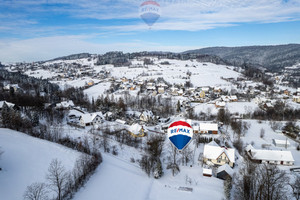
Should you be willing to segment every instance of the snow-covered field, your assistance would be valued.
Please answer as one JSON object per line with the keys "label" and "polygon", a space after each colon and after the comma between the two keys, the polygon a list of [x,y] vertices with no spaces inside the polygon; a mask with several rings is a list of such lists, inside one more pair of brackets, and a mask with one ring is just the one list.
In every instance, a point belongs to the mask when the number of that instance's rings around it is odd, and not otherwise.
{"label": "snow-covered field", "polygon": [[96,101],[96,99],[103,94],[104,96],[104,91],[109,89],[111,84],[112,83],[106,82],[102,83],[100,83],[85,90],[84,89],[84,93],[88,95],[88,96],[91,101],[93,97]]}
{"label": "snow-covered field", "polygon": [[79,152],[67,148],[60,145],[43,140],[32,137],[22,133],[7,129],[0,128],[0,146],[4,153],[1,157],[0,162],[0,167],[3,169],[0,172],[0,200],[17,200],[22,199],[27,186],[35,182],[46,182],[46,176],[50,162],[54,159],[59,159],[67,170],[71,170],[73,167],[76,159],[80,156]]}
{"label": "snow-covered field", "polygon": [[[181,173],[173,177],[170,172],[165,170],[165,174],[161,179],[157,180],[153,178],[149,178],[137,165],[108,154],[103,154],[103,163],[98,168],[96,172],[86,185],[85,187],[78,192],[74,199],[79,200],[84,199],[95,200],[99,198],[112,200],[125,199],[138,200],[145,199],[162,200],[171,199],[176,200],[187,199],[185,200],[193,199],[197,200],[214,199],[223,199],[223,181],[219,179],[211,177],[211,178],[202,176],[202,170],[200,166],[196,166],[192,168],[188,167],[181,167]],[[179,187],[189,187],[193,188],[193,192],[178,190]],[[185,184],[186,176],[192,179],[192,184]]]}

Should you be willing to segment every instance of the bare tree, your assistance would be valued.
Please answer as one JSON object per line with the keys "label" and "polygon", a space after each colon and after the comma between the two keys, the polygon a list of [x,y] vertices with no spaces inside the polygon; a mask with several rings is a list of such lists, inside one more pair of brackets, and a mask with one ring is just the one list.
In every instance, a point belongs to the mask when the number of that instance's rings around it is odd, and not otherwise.
{"label": "bare tree", "polygon": [[49,184],[52,190],[56,192],[57,194],[57,199],[60,200],[61,200],[63,195],[64,189],[67,179],[67,172],[66,174],[65,169],[63,166],[61,162],[56,159],[54,159],[50,164],[48,171],[47,178],[48,179],[50,183]]}
{"label": "bare tree", "polygon": [[248,162],[245,168],[241,169],[240,174],[235,177],[236,181],[235,182],[235,194],[234,198],[244,200],[279,200],[288,199],[288,187],[287,183],[289,182],[289,178],[284,171],[282,171],[275,165],[265,165],[267,164],[259,165],[255,165]]}
{"label": "bare tree", "polygon": [[296,200],[300,200],[300,175],[296,175],[295,178],[295,180],[289,184],[292,189],[293,195],[294,196]]}
{"label": "bare tree", "polygon": [[36,182],[38,183],[34,183],[29,186],[27,186],[27,188],[23,196],[24,199],[27,200],[47,200],[49,199],[47,195],[50,192],[47,189],[47,185],[44,183],[40,183]]}
{"label": "bare tree", "polygon": [[170,156],[169,157],[169,162],[167,166],[167,169],[171,169],[172,170],[172,174],[174,177],[176,173],[177,174],[179,171],[180,173],[180,169],[177,162],[177,157],[178,151],[176,147],[170,144],[171,148],[171,151],[169,151]]}
{"label": "bare tree", "polygon": [[190,150],[192,149],[188,147],[186,148],[181,152],[182,156],[181,158],[182,162],[183,167],[184,165],[187,166],[188,162],[192,161],[193,157],[193,150]]}

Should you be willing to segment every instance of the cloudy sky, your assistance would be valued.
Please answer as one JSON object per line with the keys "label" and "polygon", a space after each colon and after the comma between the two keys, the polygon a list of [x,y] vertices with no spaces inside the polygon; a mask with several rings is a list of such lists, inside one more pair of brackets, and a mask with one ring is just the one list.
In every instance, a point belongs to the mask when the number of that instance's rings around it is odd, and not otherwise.
{"label": "cloudy sky", "polygon": [[108,51],[122,51],[126,52],[147,51],[167,51],[178,52],[205,47],[218,46],[271,45],[293,43],[300,43],[300,0],[157,0],[159,13],[160,17],[151,27],[141,19],[141,6],[144,1],[137,0],[27,0],[0,0],[0,62],[34,61],[51,59],[60,56],[83,52],[96,53],[104,53]]}

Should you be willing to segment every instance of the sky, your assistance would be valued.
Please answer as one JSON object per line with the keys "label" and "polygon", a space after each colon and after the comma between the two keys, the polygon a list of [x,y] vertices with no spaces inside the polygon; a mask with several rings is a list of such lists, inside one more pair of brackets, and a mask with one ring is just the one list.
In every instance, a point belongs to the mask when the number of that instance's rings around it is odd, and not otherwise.
{"label": "sky", "polygon": [[[144,51],[164,51],[179,52],[207,47],[224,46],[272,45],[294,43],[300,43],[300,0],[158,0],[154,3],[146,3],[142,0],[26,0],[0,0],[0,62],[4,63],[24,61],[28,62],[46,60],[58,57],[82,52],[102,54],[111,51],[135,52]],[[157,21],[150,26],[148,22],[149,14],[157,16]]]}

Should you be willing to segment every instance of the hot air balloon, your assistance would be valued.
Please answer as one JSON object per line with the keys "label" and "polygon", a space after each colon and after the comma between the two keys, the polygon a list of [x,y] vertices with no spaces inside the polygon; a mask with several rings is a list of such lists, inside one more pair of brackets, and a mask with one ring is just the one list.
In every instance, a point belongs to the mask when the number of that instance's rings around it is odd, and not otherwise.
{"label": "hot air balloon", "polygon": [[168,137],[171,143],[180,151],[181,151],[189,144],[192,139],[193,135],[193,130],[192,126],[188,123],[184,121],[176,121],[171,124],[168,129]]}
{"label": "hot air balloon", "polygon": [[151,1],[146,1],[140,5],[140,9],[139,10],[140,16],[147,25],[151,27],[159,18],[160,16],[160,6],[157,2],[153,1],[149,0]]}

